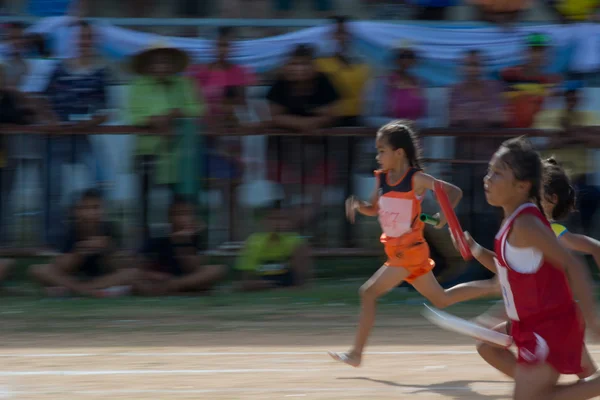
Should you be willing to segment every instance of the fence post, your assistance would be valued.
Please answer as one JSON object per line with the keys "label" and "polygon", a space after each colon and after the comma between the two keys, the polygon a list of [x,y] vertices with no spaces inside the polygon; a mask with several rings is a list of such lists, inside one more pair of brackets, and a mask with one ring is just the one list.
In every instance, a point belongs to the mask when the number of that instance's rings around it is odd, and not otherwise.
{"label": "fence post", "polygon": [[177,192],[186,196],[197,196],[200,188],[200,182],[202,175],[200,165],[200,146],[201,142],[200,137],[202,127],[192,118],[186,118],[178,121],[177,126],[177,132],[179,139],[179,164],[178,162],[179,178],[177,184]]}

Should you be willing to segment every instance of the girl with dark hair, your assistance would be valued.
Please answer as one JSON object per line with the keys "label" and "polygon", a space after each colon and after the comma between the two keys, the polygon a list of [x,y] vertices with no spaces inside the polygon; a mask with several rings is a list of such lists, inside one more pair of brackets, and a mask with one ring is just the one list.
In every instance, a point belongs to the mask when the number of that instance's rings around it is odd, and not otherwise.
{"label": "girl with dark hair", "polygon": [[[560,243],[570,250],[594,256],[596,264],[600,266],[600,242],[586,236],[569,232],[565,226],[556,222],[566,218],[575,207],[575,191],[563,167],[553,158],[549,158],[543,162],[544,169],[541,202],[542,209]],[[503,355],[509,350],[496,348],[486,343],[478,343],[477,350],[485,361],[508,376],[514,377],[516,362],[512,354]],[[594,374],[598,369],[591,358],[586,348],[582,360],[582,371],[577,374],[580,379],[587,378]],[[504,323],[496,326],[499,331],[507,331]],[[495,313],[487,313],[484,317],[493,317]],[[498,313],[497,318],[507,317]]]}
{"label": "girl with dark hair", "polygon": [[[484,179],[484,191],[489,204],[503,209],[505,218],[495,240],[495,252],[485,249],[468,236],[472,254],[483,265],[499,276],[506,313],[510,320],[510,333],[518,350],[518,357],[506,349],[492,348],[495,353],[492,362],[483,354],[484,358],[498,369],[515,379],[514,399],[522,400],[539,399],[589,399],[600,395],[600,376],[594,375],[586,380],[570,385],[557,385],[560,374],[583,374],[586,353],[584,345],[585,321],[594,332],[600,332],[600,326],[596,318],[593,291],[590,284],[591,280],[586,267],[563,246],[552,231],[550,224],[542,212],[542,191],[544,167],[539,155],[523,137],[505,141],[492,158],[487,175]],[[579,306],[575,301],[573,293],[578,293]],[[495,329],[507,328],[505,323]]]}
{"label": "girl with dark hair", "polygon": [[[430,256],[429,247],[424,237],[424,223],[420,220],[421,204],[427,190],[433,190],[436,179],[423,172],[417,138],[412,129],[404,121],[394,121],[382,127],[376,136],[377,159],[382,168],[375,172],[377,184],[370,203],[360,201],[352,195],[346,202],[346,212],[349,219],[353,223],[357,212],[367,216],[378,216],[383,232],[380,241],[383,243],[388,260],[360,289],[361,302],[362,306],[358,330],[353,348],[347,353],[329,353],[332,358],[355,367],[360,365],[364,348],[375,319],[376,303],[379,298],[405,281],[410,284],[437,307],[443,308],[455,303],[486,295],[494,291],[494,286],[472,282],[461,284],[446,290],[440,286],[432,271],[435,265]],[[462,198],[462,191],[451,183],[441,182],[454,208]],[[441,228],[447,223],[444,215],[436,215],[440,220],[437,229]]]}

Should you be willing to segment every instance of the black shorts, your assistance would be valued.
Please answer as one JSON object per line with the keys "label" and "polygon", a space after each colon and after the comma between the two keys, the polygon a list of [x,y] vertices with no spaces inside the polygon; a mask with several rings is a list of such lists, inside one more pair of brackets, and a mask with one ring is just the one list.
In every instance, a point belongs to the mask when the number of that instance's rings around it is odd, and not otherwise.
{"label": "black shorts", "polygon": [[273,283],[277,287],[291,287],[295,285],[295,280],[292,271],[288,271],[283,274],[269,275],[262,275],[260,279]]}
{"label": "black shorts", "polygon": [[89,259],[84,261],[79,267],[77,275],[80,279],[85,280],[90,280],[95,279],[108,274],[112,272],[106,265],[104,260],[98,258],[96,259]]}

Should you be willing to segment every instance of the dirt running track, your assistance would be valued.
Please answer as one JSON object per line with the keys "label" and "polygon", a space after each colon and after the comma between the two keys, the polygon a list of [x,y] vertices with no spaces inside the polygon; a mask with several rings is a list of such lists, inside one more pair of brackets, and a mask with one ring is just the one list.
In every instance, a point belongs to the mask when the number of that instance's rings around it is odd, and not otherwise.
{"label": "dirt running track", "polygon": [[400,326],[382,326],[376,330],[363,366],[355,369],[333,362],[326,354],[327,350],[345,350],[352,339],[352,326],[327,325],[292,329],[274,324],[256,328],[250,323],[218,332],[121,332],[99,331],[80,333],[0,335],[0,399],[55,400],[81,400],[104,399],[120,400],[151,399],[179,400],[188,399],[380,399],[510,399],[511,383],[486,365],[476,356],[471,340],[443,332],[422,322],[415,324],[405,321]]}

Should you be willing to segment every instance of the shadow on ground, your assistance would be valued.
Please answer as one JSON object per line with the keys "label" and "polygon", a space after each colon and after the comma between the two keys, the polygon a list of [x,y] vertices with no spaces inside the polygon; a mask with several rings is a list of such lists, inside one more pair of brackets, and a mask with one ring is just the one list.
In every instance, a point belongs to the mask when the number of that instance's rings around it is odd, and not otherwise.
{"label": "shadow on ground", "polygon": [[497,400],[510,399],[510,395],[485,395],[474,391],[469,385],[479,383],[494,385],[506,384],[506,382],[500,381],[465,380],[460,380],[424,385],[406,384],[385,380],[381,380],[364,377],[351,377],[349,378],[337,378],[340,380],[358,380],[367,381],[394,387],[410,389],[415,389],[408,392],[411,394],[430,393],[435,393],[440,395],[457,399],[464,399],[467,395],[469,399],[486,400]]}

